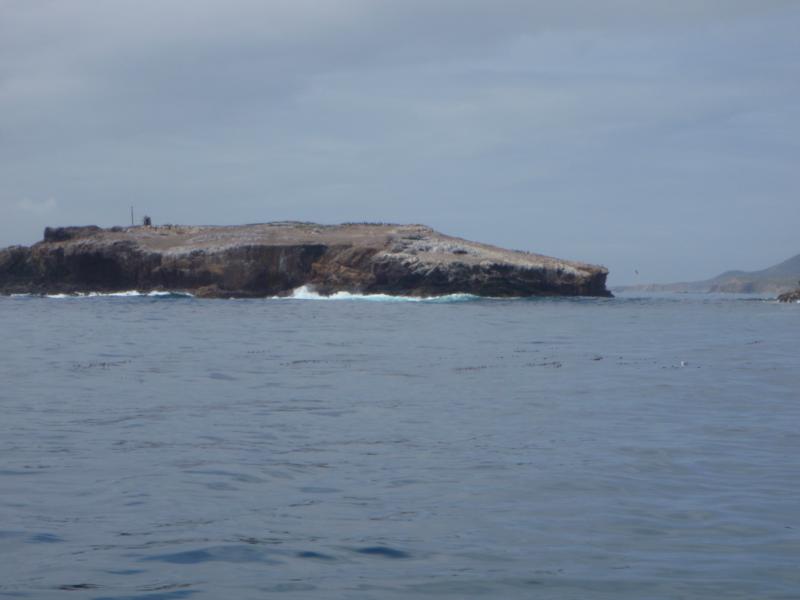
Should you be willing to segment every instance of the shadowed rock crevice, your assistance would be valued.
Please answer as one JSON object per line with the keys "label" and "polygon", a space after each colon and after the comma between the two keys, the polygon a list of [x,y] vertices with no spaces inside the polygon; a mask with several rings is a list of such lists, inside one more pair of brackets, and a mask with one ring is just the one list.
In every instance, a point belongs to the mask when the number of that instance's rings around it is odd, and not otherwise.
{"label": "shadowed rock crevice", "polygon": [[339,291],[421,296],[461,293],[502,297],[569,295],[610,296],[605,286],[608,271],[603,267],[504,249],[443,235],[421,225],[350,224],[334,226],[287,222],[225,227],[188,227],[180,226],[111,228],[85,227],[46,228],[44,240],[30,247],[15,246],[0,251],[0,293],[62,293],[165,290],[186,291],[209,297],[258,297],[284,295],[301,286],[308,286],[325,296]]}

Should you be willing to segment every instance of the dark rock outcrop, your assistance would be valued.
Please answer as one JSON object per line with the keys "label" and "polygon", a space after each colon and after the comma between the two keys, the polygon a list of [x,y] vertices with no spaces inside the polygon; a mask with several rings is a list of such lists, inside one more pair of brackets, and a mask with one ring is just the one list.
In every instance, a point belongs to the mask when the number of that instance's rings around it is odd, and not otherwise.
{"label": "dark rock outcrop", "polygon": [[46,228],[44,240],[30,247],[16,246],[0,250],[0,293],[65,293],[168,290],[185,291],[208,297],[258,297],[284,295],[301,286],[307,286],[325,296],[339,291],[425,296],[459,293],[504,297],[565,295],[610,296],[605,286],[608,271],[602,267],[494,247],[443,235],[421,225],[387,225],[353,224],[331,226],[287,222],[227,227],[194,227],[174,226],[101,229],[95,226]]}
{"label": "dark rock outcrop", "polygon": [[44,233],[44,242],[57,242],[66,241],[77,238],[89,236],[101,231],[100,227],[92,225],[93,226],[65,227],[46,227]]}
{"label": "dark rock outcrop", "polygon": [[780,294],[777,298],[779,302],[791,303],[795,302],[800,303],[800,288],[796,289],[796,290],[782,294]]}

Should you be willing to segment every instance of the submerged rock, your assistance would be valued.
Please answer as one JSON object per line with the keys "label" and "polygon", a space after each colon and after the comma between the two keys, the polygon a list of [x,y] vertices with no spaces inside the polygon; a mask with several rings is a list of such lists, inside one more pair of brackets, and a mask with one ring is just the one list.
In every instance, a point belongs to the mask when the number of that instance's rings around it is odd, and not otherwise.
{"label": "submerged rock", "polygon": [[238,226],[204,226],[116,227],[104,230],[95,226],[46,228],[44,240],[30,247],[15,246],[0,250],[0,293],[63,293],[166,290],[185,291],[204,297],[257,297],[287,295],[302,285],[324,295],[340,292],[427,296],[460,293],[501,297],[540,296],[610,296],[605,284],[608,271],[603,267],[506,249],[447,236],[420,225],[348,224],[330,226],[307,223],[281,222]]}

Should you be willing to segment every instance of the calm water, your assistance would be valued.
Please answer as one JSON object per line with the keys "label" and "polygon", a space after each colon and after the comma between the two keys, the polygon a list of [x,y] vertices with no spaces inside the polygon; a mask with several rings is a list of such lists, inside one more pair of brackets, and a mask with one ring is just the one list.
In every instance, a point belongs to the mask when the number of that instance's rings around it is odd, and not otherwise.
{"label": "calm water", "polygon": [[100,599],[423,598],[800,598],[800,306],[736,298],[674,296],[607,300],[469,301],[445,303],[288,300],[225,301],[184,298],[0,298],[0,597]]}

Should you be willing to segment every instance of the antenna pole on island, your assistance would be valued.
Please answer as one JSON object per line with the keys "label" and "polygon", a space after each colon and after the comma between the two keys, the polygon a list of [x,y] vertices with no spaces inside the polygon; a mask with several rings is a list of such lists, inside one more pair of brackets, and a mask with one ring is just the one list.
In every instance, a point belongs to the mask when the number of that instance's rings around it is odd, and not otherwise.
{"label": "antenna pole on island", "polygon": [[131,214],[131,226],[134,226],[134,209],[132,204],[130,208]]}

